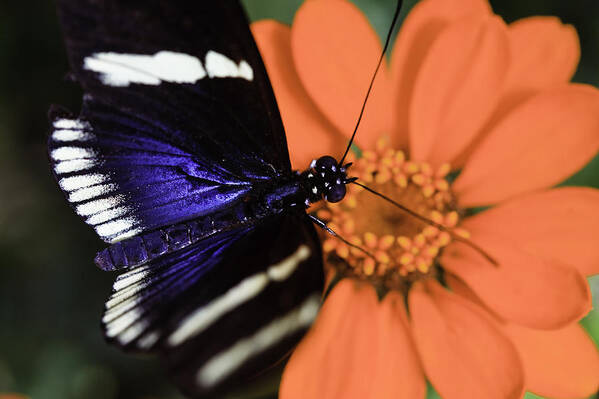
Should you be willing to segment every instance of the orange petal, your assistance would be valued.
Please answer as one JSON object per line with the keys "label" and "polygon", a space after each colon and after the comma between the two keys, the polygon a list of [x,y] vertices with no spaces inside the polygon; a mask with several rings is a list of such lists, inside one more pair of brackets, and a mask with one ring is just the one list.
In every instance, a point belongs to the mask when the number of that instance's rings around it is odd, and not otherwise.
{"label": "orange petal", "polygon": [[397,148],[407,148],[409,118],[409,106],[413,95],[414,83],[433,42],[443,30],[453,21],[470,14],[491,14],[490,6],[486,0],[425,0],[416,4],[409,13],[402,25],[392,51],[391,66],[391,71],[393,94],[393,129],[392,144]]}
{"label": "orange petal", "polygon": [[389,296],[380,304],[375,292],[370,285],[346,279],[339,282],[328,297],[312,329],[294,352],[284,371],[280,389],[280,399],[305,398],[371,398],[425,398],[425,380],[407,330],[402,298],[396,295]]}
{"label": "orange petal", "polygon": [[[347,136],[352,134],[372,76],[381,53],[381,46],[378,36],[358,8],[346,0],[306,1],[297,12],[292,27],[291,41],[294,61],[299,75],[307,91],[319,108],[340,132]],[[377,138],[390,132],[390,88],[388,83],[386,67],[383,63],[378,74],[356,138],[357,144],[364,148],[373,148]]]}
{"label": "orange petal", "polygon": [[473,153],[453,186],[461,206],[475,206],[495,203],[524,192],[547,187],[557,184],[585,165],[599,150],[599,90],[587,85],[572,84],[543,91],[515,109],[496,126]]}
{"label": "orange petal", "polygon": [[477,252],[461,243],[455,242],[448,246],[442,256],[442,264],[449,272],[454,274],[467,284],[480,300],[501,318],[528,327],[542,329],[557,329],[583,317],[591,309],[591,299],[589,287],[586,280],[579,271],[554,259],[546,260],[532,255],[520,247],[518,237],[507,238],[497,235],[494,231],[494,226],[485,225],[484,230],[477,224],[470,224],[467,219],[463,225],[472,235],[474,241],[486,251],[498,262],[498,266],[493,266]]}
{"label": "orange petal", "polygon": [[558,18],[551,17],[536,16],[519,20],[509,25],[509,34],[511,53],[511,63],[506,86],[507,91],[536,90],[567,82],[571,79],[575,72],[580,58],[580,46],[576,29],[571,25],[562,24]]}
{"label": "orange petal", "polygon": [[272,20],[257,21],[251,25],[252,31],[260,51],[271,81],[285,128],[290,156],[293,168],[301,170],[307,168],[311,160],[326,154],[336,154],[343,150],[345,141],[342,137],[320,112],[311,100],[303,87],[295,70],[291,56],[290,27]]}
{"label": "orange petal", "polygon": [[523,370],[514,346],[493,323],[480,308],[441,287],[438,283],[431,280],[427,285],[416,284],[411,290],[409,296],[409,305],[414,337],[426,374],[434,387],[444,399],[482,398],[489,399],[499,399],[520,398],[523,393],[524,385]]}
{"label": "orange petal", "polygon": [[599,251],[595,250],[599,233],[599,190],[579,187],[565,187],[525,195],[478,214],[467,220],[468,226],[476,226],[475,229],[480,230],[485,228],[505,236],[513,237],[522,247],[539,256],[548,259],[554,259],[577,268],[584,275],[599,274]]}
{"label": "orange petal", "polygon": [[525,371],[527,390],[543,396],[558,398],[579,398],[588,397],[599,390],[599,353],[593,342],[581,326],[577,324],[571,324],[562,329],[553,331],[543,331],[533,330],[513,325],[506,326],[504,330],[514,343],[521,357]]}
{"label": "orange petal", "polygon": [[502,97],[493,115],[486,123],[481,132],[476,138],[460,156],[452,162],[453,167],[461,168],[472,153],[493,127],[518,106],[536,94],[540,90],[568,82],[575,72],[580,56],[580,45],[574,26],[562,24],[558,18],[536,16],[516,21],[508,26],[508,35],[510,43],[510,65],[507,75]]}
{"label": "orange petal", "polygon": [[[409,331],[409,324],[404,303],[404,297],[398,293],[389,292],[379,306],[378,317],[378,359],[373,381],[373,389],[370,395],[370,399],[387,398],[407,398],[423,399],[426,395],[426,386],[424,374]],[[401,382],[397,379],[401,375]]]}
{"label": "orange petal", "polygon": [[459,20],[442,32],[433,44],[418,74],[410,107],[410,144],[412,159],[425,160],[438,165],[444,162],[452,161],[474,138],[484,123],[492,113],[499,99],[509,64],[509,49],[506,24],[498,17],[492,16],[477,16]]}

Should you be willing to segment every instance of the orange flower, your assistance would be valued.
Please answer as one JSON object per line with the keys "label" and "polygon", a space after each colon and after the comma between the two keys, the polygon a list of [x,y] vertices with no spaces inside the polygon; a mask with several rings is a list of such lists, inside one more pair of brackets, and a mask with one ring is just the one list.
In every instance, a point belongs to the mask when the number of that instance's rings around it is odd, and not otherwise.
{"label": "orange flower", "polygon": [[[343,236],[374,254],[375,260],[330,238],[323,244],[332,286],[317,321],[288,362],[280,389],[281,398],[424,398],[427,378],[443,398],[519,398],[525,390],[552,397],[583,398],[599,389],[599,353],[578,322],[592,307],[585,275],[599,273],[599,254],[595,245],[599,230],[599,191],[588,188],[551,188],[585,165],[599,150],[599,91],[590,86],[568,83],[579,62],[579,44],[575,29],[551,17],[529,17],[508,25],[492,12],[486,0],[423,0],[414,7],[402,26],[389,64],[380,69],[356,141],[363,153],[349,172],[370,186],[477,244],[499,262],[497,267],[449,234],[412,218],[352,185],[345,200],[318,210],[318,215]],[[340,155],[352,130],[382,47],[377,36],[359,10],[346,0],[309,0],[298,10],[292,28],[274,21],[254,22],[252,29],[265,62],[285,124],[293,166],[303,170],[312,158],[325,154]],[[472,207],[493,206],[473,216]],[[461,171],[456,179],[447,177],[450,170]]]}

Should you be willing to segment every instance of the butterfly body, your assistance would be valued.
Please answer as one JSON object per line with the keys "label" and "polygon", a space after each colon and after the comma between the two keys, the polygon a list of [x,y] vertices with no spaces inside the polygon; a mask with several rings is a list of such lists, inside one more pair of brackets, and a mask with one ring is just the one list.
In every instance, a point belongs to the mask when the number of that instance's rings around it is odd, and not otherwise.
{"label": "butterfly body", "polygon": [[261,219],[283,213],[305,214],[305,210],[311,203],[322,200],[322,193],[326,189],[316,170],[311,169],[301,173],[292,173],[284,179],[275,180],[264,182],[252,188],[240,198],[223,210],[210,213],[182,223],[173,224],[156,230],[140,234],[117,242],[99,252],[94,260],[98,267],[107,271],[136,267],[163,255],[179,250],[213,235],[258,223]]}

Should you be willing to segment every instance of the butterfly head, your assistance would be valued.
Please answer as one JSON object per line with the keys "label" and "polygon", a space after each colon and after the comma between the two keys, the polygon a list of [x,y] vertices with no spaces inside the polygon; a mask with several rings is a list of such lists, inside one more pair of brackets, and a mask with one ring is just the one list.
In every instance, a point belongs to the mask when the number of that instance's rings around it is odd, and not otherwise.
{"label": "butterfly head", "polygon": [[333,203],[341,201],[345,197],[346,191],[346,185],[356,178],[347,178],[347,170],[351,165],[351,163],[340,165],[332,156],[323,156],[318,159],[311,162],[310,167],[305,173],[307,184],[309,191],[309,198],[310,202],[315,202],[323,198],[327,201]]}

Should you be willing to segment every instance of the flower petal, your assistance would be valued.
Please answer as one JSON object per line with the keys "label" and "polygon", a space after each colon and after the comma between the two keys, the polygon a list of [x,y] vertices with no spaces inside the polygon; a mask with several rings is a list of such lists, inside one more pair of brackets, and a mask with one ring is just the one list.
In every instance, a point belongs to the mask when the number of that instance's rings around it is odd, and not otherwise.
{"label": "flower petal", "polygon": [[[350,136],[353,131],[371,79],[382,50],[378,36],[358,8],[346,0],[317,0],[305,2],[297,12],[293,23],[291,40],[293,57],[297,71],[307,91],[319,108],[342,134]],[[383,63],[378,74],[356,138],[357,143],[363,148],[373,148],[377,138],[390,132],[390,95],[386,67]]]}
{"label": "flower petal", "polygon": [[[406,327],[405,312],[401,298],[394,294],[379,303],[375,292],[370,285],[346,279],[340,281],[334,288],[326,301],[312,329],[294,352],[286,367],[281,384],[280,395],[281,399],[304,398],[371,398],[424,398],[426,390],[424,377]],[[397,377],[402,376],[401,382]]]}
{"label": "flower petal", "polygon": [[469,14],[491,14],[490,6],[486,0],[425,0],[417,3],[409,13],[402,25],[392,51],[391,64],[391,71],[394,104],[393,109],[393,126],[392,145],[396,148],[407,148],[409,118],[409,105],[413,95],[414,83],[433,42],[444,29],[453,21]]}
{"label": "flower petal", "polygon": [[[370,395],[370,399],[387,398],[396,398],[417,399],[426,397],[426,386],[424,374],[409,331],[409,324],[404,303],[404,297],[398,293],[389,292],[379,306],[378,317],[378,359],[373,379],[373,389]],[[401,382],[398,381],[398,376],[401,376]]]}
{"label": "flower petal", "polygon": [[504,330],[514,343],[521,357],[525,371],[527,390],[543,396],[563,398],[579,398],[588,397],[599,390],[599,353],[593,342],[581,326],[577,324],[571,324],[566,327],[556,331],[543,331],[533,330],[513,325],[506,326]]}
{"label": "flower petal", "polygon": [[411,290],[409,296],[409,306],[412,319],[412,330],[423,364],[426,374],[434,387],[444,399],[482,398],[491,399],[520,398],[523,393],[524,385],[523,370],[514,346],[493,323],[480,308],[441,287],[437,282],[431,280],[426,285],[416,284]]}
{"label": "flower petal", "polygon": [[452,186],[458,196],[459,203],[462,207],[485,205],[495,203],[525,192],[551,186],[565,179],[586,164],[599,150],[599,90],[587,85],[572,84],[543,91],[518,107],[500,122],[495,127],[476,149],[466,164],[463,171]]}
{"label": "flower petal", "polygon": [[529,194],[501,204],[468,219],[468,225],[479,229],[485,226],[492,226],[492,230],[499,234],[513,237],[522,247],[543,258],[554,259],[577,268],[584,275],[599,274],[599,251],[595,250],[599,231],[599,190],[580,187],[563,187]]}
{"label": "flower petal", "polygon": [[575,73],[580,57],[580,46],[576,29],[571,25],[562,24],[559,18],[553,17],[536,16],[519,20],[509,25],[509,36],[511,52],[511,63],[506,86],[507,91],[537,90],[568,82]]}
{"label": "flower petal", "polygon": [[293,169],[306,169],[310,161],[324,154],[336,154],[344,148],[345,140],[318,110],[304,89],[295,70],[291,54],[290,27],[273,20],[265,20],[252,23],[251,28],[269,75],[286,131],[287,141]]}
{"label": "flower petal", "polygon": [[492,16],[475,16],[459,20],[442,32],[433,44],[418,74],[410,107],[410,138],[411,158],[419,160],[426,160],[437,165],[453,160],[474,138],[484,123],[491,115],[499,99],[509,64],[509,49],[506,24],[498,17]]}
{"label": "flower petal", "polygon": [[583,317],[591,308],[590,290],[585,278],[577,270],[554,259],[544,259],[534,256],[520,247],[518,237],[508,238],[500,236],[494,231],[495,226],[471,224],[466,220],[462,226],[472,234],[473,241],[486,251],[498,262],[498,266],[493,266],[477,252],[459,242],[455,242],[446,248],[441,259],[443,265],[449,272],[454,274],[467,284],[480,300],[501,318],[521,325],[539,329],[553,329],[562,327]]}

